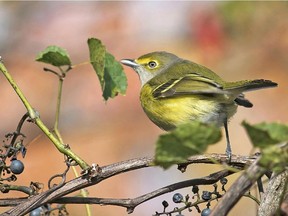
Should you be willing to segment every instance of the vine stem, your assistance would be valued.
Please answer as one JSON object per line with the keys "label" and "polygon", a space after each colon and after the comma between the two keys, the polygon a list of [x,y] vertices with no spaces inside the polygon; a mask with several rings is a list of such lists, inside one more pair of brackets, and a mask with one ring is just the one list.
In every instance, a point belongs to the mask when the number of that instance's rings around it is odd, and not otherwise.
{"label": "vine stem", "polygon": [[[92,216],[92,211],[90,205],[91,204],[85,203],[85,207],[87,215],[88,216]],[[84,188],[80,190],[80,193],[82,197],[87,198],[88,198],[89,193],[88,192],[85,188]],[[74,175],[77,179],[79,176],[79,175],[75,167],[73,166],[72,165],[72,170],[74,174]]]}
{"label": "vine stem", "polygon": [[[61,108],[62,95],[63,89],[64,79],[66,75],[67,72],[73,68],[71,67],[70,66],[67,70],[63,70],[60,66],[59,68],[61,74],[56,73],[59,79],[58,84],[58,93],[56,107],[55,119],[54,126],[53,130],[56,136],[57,136],[61,143],[65,143],[64,142],[60,133],[59,128],[59,120]],[[92,212],[89,204],[85,204],[85,208],[86,210],[87,216],[91,216],[92,214]],[[84,189],[81,189],[80,192],[82,197],[86,197],[88,196],[88,192]],[[75,166],[72,166],[73,174],[74,172],[75,177],[79,177],[79,175],[77,171]],[[52,70],[51,71],[52,73]]]}
{"label": "vine stem", "polygon": [[58,87],[58,92],[56,108],[55,119],[53,131],[60,141],[60,142],[64,143],[60,133],[59,130],[59,121],[61,105],[62,97],[63,82],[64,82],[65,73],[59,66],[59,68],[61,71],[62,75],[57,74],[59,78]]}
{"label": "vine stem", "polygon": [[54,136],[42,121],[40,118],[39,114],[33,108],[26,98],[23,93],[18,86],[6,68],[1,59],[0,60],[0,69],[3,74],[6,78],[14,90],[21,100],[27,110],[29,114],[29,116],[42,131],[52,142],[57,149],[62,153],[70,157],[77,162],[82,169],[87,170],[91,167],[83,160],[79,157],[66,146],[61,143],[61,141]]}
{"label": "vine stem", "polygon": [[71,68],[75,68],[79,66],[86,65],[92,63],[89,61],[84,61],[86,62],[79,63],[71,66]]}

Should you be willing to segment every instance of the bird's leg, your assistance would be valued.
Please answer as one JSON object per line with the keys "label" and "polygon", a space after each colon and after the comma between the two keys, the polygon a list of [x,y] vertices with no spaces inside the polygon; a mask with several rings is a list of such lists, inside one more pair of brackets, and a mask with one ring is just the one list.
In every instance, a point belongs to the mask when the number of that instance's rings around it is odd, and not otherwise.
{"label": "bird's leg", "polygon": [[224,124],[225,133],[226,137],[227,144],[226,149],[226,154],[228,158],[228,162],[230,163],[231,162],[232,152],[230,141],[229,136],[228,130],[228,126],[227,119],[225,119]]}

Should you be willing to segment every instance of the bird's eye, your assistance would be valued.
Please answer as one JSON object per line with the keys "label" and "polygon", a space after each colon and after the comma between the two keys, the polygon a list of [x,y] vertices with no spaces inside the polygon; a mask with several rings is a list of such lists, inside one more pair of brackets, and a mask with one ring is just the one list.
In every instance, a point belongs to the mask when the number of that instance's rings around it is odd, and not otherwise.
{"label": "bird's eye", "polygon": [[148,64],[149,68],[151,68],[151,69],[156,67],[157,65],[158,64],[154,61],[150,61]]}

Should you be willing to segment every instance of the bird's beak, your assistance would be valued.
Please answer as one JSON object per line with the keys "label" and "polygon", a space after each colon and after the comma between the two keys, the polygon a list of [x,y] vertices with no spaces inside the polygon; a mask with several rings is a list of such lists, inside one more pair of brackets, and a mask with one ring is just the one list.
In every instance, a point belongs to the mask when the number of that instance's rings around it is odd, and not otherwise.
{"label": "bird's beak", "polygon": [[122,59],[120,62],[125,65],[130,67],[134,68],[138,66],[139,66],[134,60],[130,59]]}

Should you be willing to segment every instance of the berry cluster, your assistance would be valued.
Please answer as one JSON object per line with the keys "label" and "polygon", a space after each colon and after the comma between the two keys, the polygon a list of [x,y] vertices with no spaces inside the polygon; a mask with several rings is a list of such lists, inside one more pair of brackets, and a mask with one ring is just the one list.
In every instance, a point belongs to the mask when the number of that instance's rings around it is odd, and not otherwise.
{"label": "berry cluster", "polygon": [[[8,193],[12,190],[22,192],[30,196],[38,194],[43,187],[42,183],[35,182],[31,182],[30,186],[16,185],[12,185],[11,182],[15,182],[17,180],[17,176],[24,172],[24,164],[19,158],[21,155],[24,159],[27,150],[24,144],[25,136],[21,131],[21,129],[26,120],[30,121],[29,119],[29,115],[25,114],[21,119],[19,123],[15,132],[5,135],[5,140],[3,140],[3,144],[0,148],[0,192],[4,193]],[[53,210],[53,212],[58,211],[58,216],[64,216],[69,215],[66,210],[65,205],[58,205],[53,209],[51,205],[47,204],[37,208],[33,210],[28,215],[31,216],[50,215]]]}
{"label": "berry cluster", "polygon": [[33,210],[29,213],[29,216],[35,216],[50,215],[54,215],[53,212],[57,211],[57,215],[60,216],[68,216],[69,214],[66,209],[65,205],[58,205],[57,207],[53,208],[52,208],[50,204],[48,204],[37,208]]}
{"label": "berry cluster", "polygon": [[5,135],[5,140],[3,140],[3,144],[1,149],[0,147],[0,181],[1,185],[0,188],[1,192],[5,193],[9,192],[9,185],[5,184],[5,182],[13,182],[17,180],[17,175],[21,174],[24,170],[24,165],[22,161],[16,158],[19,158],[17,157],[19,153],[23,156],[21,157],[24,158],[26,153],[26,149],[23,143],[23,141],[25,137],[26,136],[18,131],[16,131],[16,132]]}
{"label": "berry cluster", "polygon": [[[165,199],[162,203],[162,204],[164,208],[163,212],[156,212],[155,216],[165,215],[170,216],[174,215],[175,216],[184,216],[183,212],[187,209],[190,213],[191,212],[193,207],[195,208],[197,212],[203,216],[209,216],[211,212],[210,206],[210,202],[216,200],[216,201],[223,196],[223,195],[226,191],[225,186],[226,185],[228,181],[226,178],[221,178],[218,183],[222,184],[221,185],[221,194],[218,190],[218,186],[217,184],[213,184],[214,191],[202,191],[201,197],[199,192],[199,188],[196,184],[192,187],[192,191],[193,195],[191,196],[190,197],[188,193],[185,197],[180,193],[175,193],[172,198],[173,203],[177,204],[181,204],[184,206],[180,207],[174,207],[172,211],[167,211],[168,206],[169,208],[169,204]],[[199,206],[201,204],[206,204],[205,208],[201,210]]]}

